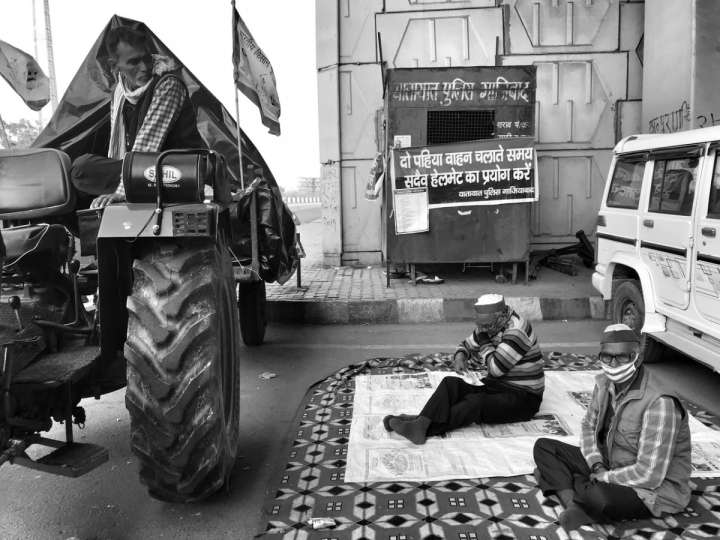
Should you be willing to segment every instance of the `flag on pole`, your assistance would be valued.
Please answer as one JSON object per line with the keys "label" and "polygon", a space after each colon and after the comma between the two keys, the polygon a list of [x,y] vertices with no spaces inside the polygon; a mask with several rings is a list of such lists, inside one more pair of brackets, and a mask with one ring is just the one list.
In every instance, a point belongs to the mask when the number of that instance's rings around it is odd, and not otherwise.
{"label": "flag on pole", "polygon": [[280,134],[279,118],[280,114],[280,104],[277,89],[275,76],[270,62],[256,42],[236,9],[233,0],[233,54],[234,78],[237,88],[258,106],[263,124],[268,127],[269,132],[276,135]]}
{"label": "flag on pole", "polygon": [[31,109],[38,111],[44,107],[50,100],[50,87],[48,77],[44,74],[36,60],[30,55],[10,45],[4,41],[0,41],[0,74]]}

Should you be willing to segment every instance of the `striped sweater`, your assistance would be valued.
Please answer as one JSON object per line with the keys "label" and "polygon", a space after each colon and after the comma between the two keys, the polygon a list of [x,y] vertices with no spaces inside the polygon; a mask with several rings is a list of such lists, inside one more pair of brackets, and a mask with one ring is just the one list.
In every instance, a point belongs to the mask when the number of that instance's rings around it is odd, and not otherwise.
{"label": "striped sweater", "polygon": [[513,311],[506,327],[501,333],[491,339],[486,332],[475,329],[472,334],[459,345],[456,352],[463,352],[468,360],[469,367],[476,369],[485,363],[488,372],[487,379],[537,394],[542,395],[544,387],[543,357],[533,330],[530,323]]}

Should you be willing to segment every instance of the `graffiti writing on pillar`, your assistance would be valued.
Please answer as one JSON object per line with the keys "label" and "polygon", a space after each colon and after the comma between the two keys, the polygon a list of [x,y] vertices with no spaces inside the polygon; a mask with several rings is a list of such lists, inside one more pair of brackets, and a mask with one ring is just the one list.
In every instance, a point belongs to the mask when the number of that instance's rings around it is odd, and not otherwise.
{"label": "graffiti writing on pillar", "polygon": [[713,112],[706,114],[700,114],[696,116],[697,126],[698,128],[709,127],[713,126],[720,125],[720,114],[716,117]]}
{"label": "graffiti writing on pillar", "polygon": [[649,121],[648,130],[651,133],[671,133],[691,128],[691,113],[689,104],[684,100],[679,108],[670,112],[662,114],[654,118]]}
{"label": "graffiti writing on pillar", "polygon": [[322,168],[320,186],[320,195],[322,211],[321,214],[321,220],[324,225],[333,229],[337,229],[338,222],[340,194],[339,179],[339,166],[336,164],[324,164]]}

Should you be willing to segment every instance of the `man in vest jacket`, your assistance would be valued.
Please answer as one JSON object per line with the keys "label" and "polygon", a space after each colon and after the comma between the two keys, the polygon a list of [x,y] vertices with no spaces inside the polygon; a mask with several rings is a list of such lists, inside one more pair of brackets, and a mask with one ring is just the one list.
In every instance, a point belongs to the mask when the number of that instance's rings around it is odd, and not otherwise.
{"label": "man in vest jacket", "polygon": [[[147,35],[128,27],[122,26],[109,31],[106,46],[112,68],[117,74],[117,82],[110,102],[110,137],[108,155],[111,160],[91,155],[81,156],[73,165],[72,177],[75,185],[81,192],[93,195],[101,194],[92,201],[91,208],[101,208],[111,203],[124,200],[125,196],[120,177],[121,161],[127,151],[157,152],[175,148],[203,148],[205,145],[197,129],[195,111],[189,97],[188,89],[177,73],[178,66],[171,58],[153,54]],[[107,194],[107,182],[118,188]]]}
{"label": "man in vest jacket", "polygon": [[455,369],[459,372],[466,371],[468,365],[475,368],[485,365],[488,371],[482,385],[473,385],[458,377],[444,377],[418,416],[404,415],[389,415],[382,420],[386,430],[395,432],[415,444],[424,444],[428,436],[443,435],[449,431],[475,423],[502,423],[528,420],[538,412],[542,399],[544,388],[543,358],[531,324],[506,305],[502,295],[487,294],[480,297],[475,305],[476,327],[471,335],[458,346],[454,358]]}
{"label": "man in vest jacket", "polygon": [[633,331],[625,324],[613,324],[604,329],[599,356],[603,374],[597,376],[592,398],[582,423],[581,444],[579,448],[559,441],[544,438],[537,441],[534,448],[535,476],[544,494],[555,493],[566,508],[559,516],[560,526],[569,531],[586,524],[641,518],[679,512],[686,507],[690,499],[691,443],[687,412],[676,395],[659,387],[657,379],[641,363],[639,342]]}

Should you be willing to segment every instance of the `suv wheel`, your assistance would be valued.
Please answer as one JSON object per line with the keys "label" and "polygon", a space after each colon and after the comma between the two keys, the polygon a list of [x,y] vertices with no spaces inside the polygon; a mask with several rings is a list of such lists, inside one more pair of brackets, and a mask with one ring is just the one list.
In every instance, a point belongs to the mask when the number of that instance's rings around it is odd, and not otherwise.
{"label": "suv wheel", "polygon": [[623,280],[616,285],[613,293],[612,306],[612,322],[625,324],[631,328],[640,338],[643,360],[646,364],[660,361],[665,351],[665,346],[653,338],[641,333],[644,322],[645,309],[642,288],[637,280]]}

